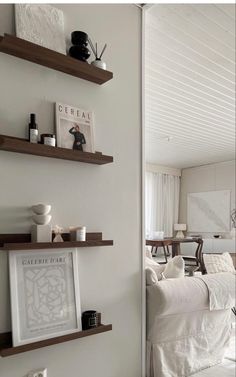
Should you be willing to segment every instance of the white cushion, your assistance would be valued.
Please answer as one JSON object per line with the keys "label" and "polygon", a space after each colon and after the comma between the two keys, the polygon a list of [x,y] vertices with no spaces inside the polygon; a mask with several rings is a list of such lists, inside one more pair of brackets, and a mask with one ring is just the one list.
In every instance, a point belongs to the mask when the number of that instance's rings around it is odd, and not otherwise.
{"label": "white cushion", "polygon": [[184,261],[182,257],[181,256],[177,256],[169,260],[167,264],[159,264],[152,259],[146,257],[146,268],[149,267],[153,270],[155,271],[158,280],[173,278],[177,278],[184,277]]}
{"label": "white cushion", "polygon": [[145,271],[146,273],[146,285],[148,286],[156,284],[158,281],[157,276],[154,270],[150,267],[146,267]]}
{"label": "white cushion", "polygon": [[168,279],[169,278],[180,278],[185,276],[185,264],[183,258],[180,256],[175,256],[174,258],[170,259],[169,260],[163,272],[164,278]]}
{"label": "white cushion", "polygon": [[149,267],[153,269],[156,274],[158,280],[161,280],[162,279],[162,275],[161,275],[165,268],[165,265],[163,264],[161,265],[154,261],[154,260],[147,257],[146,258],[146,268]]}
{"label": "white cushion", "polygon": [[203,258],[205,267],[208,274],[211,274],[221,272],[235,272],[235,267],[234,269],[233,261],[229,253],[225,252],[227,253],[219,254],[203,254]]}

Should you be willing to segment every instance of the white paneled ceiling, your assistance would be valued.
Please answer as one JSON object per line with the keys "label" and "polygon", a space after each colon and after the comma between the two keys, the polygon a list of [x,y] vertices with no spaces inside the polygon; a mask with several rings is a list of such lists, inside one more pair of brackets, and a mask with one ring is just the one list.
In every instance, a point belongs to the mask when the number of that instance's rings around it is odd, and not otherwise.
{"label": "white paneled ceiling", "polygon": [[160,4],[153,6],[146,11],[145,34],[145,114],[146,162],[181,168],[234,159],[235,147],[235,6],[231,4],[174,4],[164,5]]}

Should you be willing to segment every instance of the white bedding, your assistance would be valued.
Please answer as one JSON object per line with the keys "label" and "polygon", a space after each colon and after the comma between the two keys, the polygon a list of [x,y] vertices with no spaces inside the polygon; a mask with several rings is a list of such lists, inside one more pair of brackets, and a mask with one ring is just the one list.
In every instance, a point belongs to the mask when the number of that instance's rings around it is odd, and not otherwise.
{"label": "white bedding", "polygon": [[[217,364],[221,362],[223,358],[225,350],[229,342],[231,330],[231,309],[232,301],[229,292],[234,292],[234,280],[225,273],[212,277],[204,276],[200,278],[193,277],[189,278],[164,280],[157,283],[152,286],[147,287],[147,377],[187,377],[203,369]],[[229,309],[220,309],[221,307]],[[212,310],[209,310],[211,305]]]}
{"label": "white bedding", "polygon": [[199,276],[197,278],[202,280],[206,285],[208,289],[209,295],[209,307],[211,311],[216,310],[229,309],[235,306],[235,299],[236,281],[236,277],[235,273],[229,273],[224,272],[220,273]]}

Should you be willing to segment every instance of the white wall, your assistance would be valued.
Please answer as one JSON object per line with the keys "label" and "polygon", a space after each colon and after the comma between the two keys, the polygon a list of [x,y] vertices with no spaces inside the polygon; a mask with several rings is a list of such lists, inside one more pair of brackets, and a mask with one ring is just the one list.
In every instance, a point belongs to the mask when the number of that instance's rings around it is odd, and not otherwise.
{"label": "white wall", "polygon": [[[235,208],[235,161],[228,161],[226,162],[212,164],[191,168],[183,169],[181,179],[180,206],[180,217],[179,221],[182,223],[187,223],[187,197],[188,193],[195,192],[215,191],[220,190],[231,190],[231,209]],[[213,236],[213,233],[208,233],[204,233],[204,238],[211,237]],[[231,236],[227,233],[222,233],[223,237],[228,238]]]}
{"label": "white wall", "polygon": [[[114,156],[114,164],[102,166],[88,165],[74,162],[23,155],[0,151],[0,233],[25,232],[30,230],[29,207],[36,202],[47,202],[52,204],[53,223],[65,226],[79,224],[86,225],[89,231],[103,231],[105,239],[114,239],[114,247],[80,249],[79,265],[82,305],[82,310],[94,308],[102,312],[103,323],[113,323],[113,331],[7,358],[0,358],[0,377],[24,377],[29,370],[43,366],[48,367],[48,377],[70,377],[74,376],[89,377],[95,375],[99,377],[141,377],[141,209],[141,90],[141,10],[132,5],[57,5],[64,11],[67,37],[73,29],[86,31],[100,46],[106,42],[108,46],[104,56],[109,70],[114,71],[114,79],[102,86],[78,79],[4,54],[0,54],[0,133],[16,136],[25,136],[29,113],[34,111],[37,115],[40,132],[53,131],[53,103],[58,101],[91,109],[95,111],[95,149]],[[7,255],[0,251],[0,333],[10,329],[9,293],[7,287]],[[13,32],[13,5],[0,5],[0,34]]]}
{"label": "white wall", "polygon": [[174,175],[172,176],[177,176],[181,177],[181,169],[174,168],[161,165],[156,164],[152,164],[146,163],[146,171],[149,172],[165,174]]}

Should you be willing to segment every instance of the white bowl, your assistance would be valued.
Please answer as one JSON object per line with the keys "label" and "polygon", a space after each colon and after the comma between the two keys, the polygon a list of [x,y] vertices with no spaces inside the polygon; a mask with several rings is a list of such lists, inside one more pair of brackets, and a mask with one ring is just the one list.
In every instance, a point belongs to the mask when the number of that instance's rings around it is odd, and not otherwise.
{"label": "white bowl", "polygon": [[51,220],[52,216],[50,215],[33,215],[32,218],[34,222],[38,225],[45,225],[49,224],[49,223]]}
{"label": "white bowl", "polygon": [[51,205],[43,204],[39,204],[32,206],[32,210],[35,214],[40,215],[46,215],[50,212],[51,208]]}

